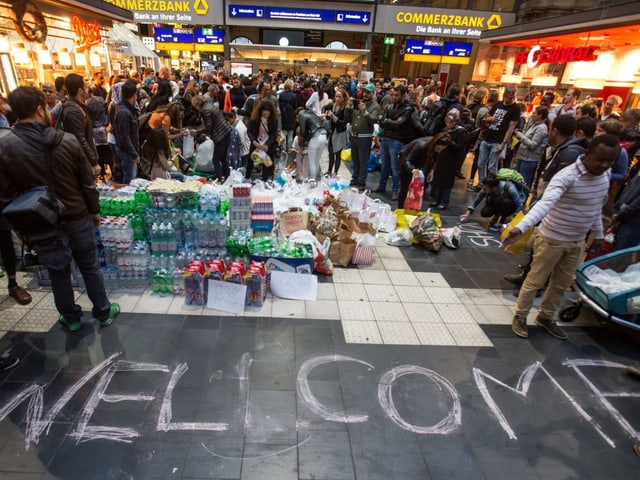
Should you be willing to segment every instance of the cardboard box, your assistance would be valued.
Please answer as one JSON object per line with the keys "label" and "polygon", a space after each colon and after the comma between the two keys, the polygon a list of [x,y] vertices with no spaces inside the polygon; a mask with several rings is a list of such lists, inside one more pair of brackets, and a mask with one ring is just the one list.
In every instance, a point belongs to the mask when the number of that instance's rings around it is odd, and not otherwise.
{"label": "cardboard box", "polygon": [[313,271],[313,258],[299,258],[277,257],[270,257],[258,255],[251,255],[250,261],[265,262],[266,271],[268,272],[275,270],[293,273],[306,273],[311,274]]}

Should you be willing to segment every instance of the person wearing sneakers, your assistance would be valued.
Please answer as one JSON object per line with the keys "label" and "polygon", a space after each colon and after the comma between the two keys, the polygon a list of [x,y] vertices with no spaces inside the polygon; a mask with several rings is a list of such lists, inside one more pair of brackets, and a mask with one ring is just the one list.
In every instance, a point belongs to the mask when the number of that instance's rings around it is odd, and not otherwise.
{"label": "person wearing sneakers", "polygon": [[[81,328],[82,308],[75,303],[75,295],[71,283],[71,259],[75,260],[86,284],[87,294],[93,305],[92,313],[102,326],[109,326],[120,311],[119,305],[108,301],[98,260],[95,230],[100,224],[98,193],[92,168],[75,136],[50,127],[46,102],[44,94],[34,87],[17,87],[9,96],[9,103],[18,119],[13,131],[0,140],[0,211],[18,194],[37,186],[50,185],[63,205],[62,222],[57,229],[35,236],[27,235],[27,240],[38,255],[40,263],[47,268],[51,281],[55,304],[60,315],[59,320],[68,330],[75,331]],[[51,160],[51,176],[47,167],[46,156],[47,150]]]}
{"label": "person wearing sneakers", "polygon": [[601,247],[603,235],[602,208],[608,194],[611,167],[615,164],[619,153],[619,140],[614,135],[604,134],[592,140],[585,155],[580,156],[575,162],[558,172],[549,183],[542,197],[508,234],[502,242],[503,248],[511,245],[525,232],[540,223],[534,234],[534,255],[530,270],[520,290],[511,329],[521,338],[528,338],[527,318],[537,292],[549,278],[548,286],[543,297],[536,323],[544,328],[552,335],[560,339],[566,339],[567,335],[553,318],[566,290],[572,282],[575,270],[583,255],[587,233],[592,230],[594,240],[591,247],[596,256]]}

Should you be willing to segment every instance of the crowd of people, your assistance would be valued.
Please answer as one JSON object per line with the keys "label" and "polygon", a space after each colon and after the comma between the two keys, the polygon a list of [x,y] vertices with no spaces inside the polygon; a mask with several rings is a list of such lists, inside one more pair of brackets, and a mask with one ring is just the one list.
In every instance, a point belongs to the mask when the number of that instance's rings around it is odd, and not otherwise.
{"label": "crowd of people", "polygon": [[[229,176],[231,169],[243,171],[247,181],[269,181],[285,167],[299,181],[318,180],[324,175],[339,175],[349,178],[351,187],[384,195],[403,209],[410,183],[416,176],[425,176],[424,195],[432,209],[448,210],[454,186],[469,171],[466,189],[476,195],[459,220],[464,223],[478,208],[482,217],[489,217],[489,231],[500,232],[516,213],[531,209],[504,244],[540,223],[530,249],[532,260],[511,280],[523,284],[513,331],[526,337],[525,317],[533,297],[560,261],[566,275],[591,231],[596,248],[603,235],[602,215],[616,232],[616,250],[640,244],[640,180],[637,157],[640,146],[640,108],[619,109],[624,101],[617,95],[581,100],[582,92],[574,86],[561,97],[553,92],[529,92],[521,99],[512,85],[499,90],[451,83],[441,96],[442,86],[431,80],[412,85],[406,79],[391,83],[375,80],[357,82],[347,74],[337,78],[260,73],[249,77],[191,70],[181,73],[162,66],[157,73],[151,67],[107,78],[96,72],[91,83],[75,73],[41,84],[41,88],[21,87],[11,93],[0,118],[4,139],[0,144],[0,192],[4,202],[35,181],[29,161],[19,168],[11,167],[11,154],[33,150],[34,159],[60,140],[69,152],[86,157],[88,170],[65,156],[69,168],[56,170],[62,186],[58,195],[74,207],[64,212],[69,231],[69,245],[83,274],[95,279],[90,296],[94,304],[94,316],[107,326],[119,311],[116,304],[109,303],[94,260],[95,238],[90,234],[99,220],[94,178],[104,177],[126,185],[136,178],[170,177],[172,172],[196,172],[221,181]],[[41,256],[57,274],[54,293],[61,320],[70,330],[79,328],[79,312],[70,295],[71,286],[61,279],[70,269],[70,260],[44,251]],[[10,296],[23,305],[32,301],[28,292],[17,284],[10,225],[0,222],[0,251],[8,279]],[[560,336],[549,316],[567,282],[566,276],[552,276],[540,323]],[[381,171],[377,185],[370,185],[369,164],[372,152],[380,152]],[[12,133],[10,128],[27,136],[45,135],[35,147]],[[557,258],[547,252],[555,241],[571,251]],[[207,157],[200,148],[208,139],[214,144]],[[328,171],[322,172],[320,159],[328,155]],[[51,132],[70,132],[62,141]],[[349,149],[350,162],[343,166],[345,149]]]}

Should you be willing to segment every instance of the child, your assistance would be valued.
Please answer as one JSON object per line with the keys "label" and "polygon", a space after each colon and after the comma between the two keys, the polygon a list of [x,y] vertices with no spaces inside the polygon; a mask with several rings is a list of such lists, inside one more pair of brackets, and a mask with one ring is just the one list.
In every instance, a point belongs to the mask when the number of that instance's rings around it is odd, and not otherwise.
{"label": "child", "polygon": [[224,112],[224,115],[227,120],[234,128],[236,130],[239,141],[239,151],[235,152],[234,140],[230,138],[228,153],[229,166],[234,169],[246,169],[247,162],[249,158],[250,152],[251,142],[247,134],[246,124],[237,118],[235,111]]}

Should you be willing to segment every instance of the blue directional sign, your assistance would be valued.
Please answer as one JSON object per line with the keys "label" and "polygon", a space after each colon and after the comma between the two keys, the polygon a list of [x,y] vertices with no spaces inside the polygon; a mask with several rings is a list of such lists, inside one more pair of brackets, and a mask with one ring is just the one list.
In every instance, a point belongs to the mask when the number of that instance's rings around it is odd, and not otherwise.
{"label": "blue directional sign", "polygon": [[279,7],[266,7],[266,18],[274,20],[287,20],[304,21],[327,22],[335,22],[335,12],[332,10],[310,9]]}
{"label": "blue directional sign", "polygon": [[232,18],[264,18],[264,8],[260,6],[234,5],[232,4],[228,6],[229,16]]}
{"label": "blue directional sign", "polygon": [[369,12],[355,11],[349,11],[337,10],[336,13],[336,17],[335,21],[338,23],[345,23],[366,25],[370,24],[371,16]]}
{"label": "blue directional sign", "polygon": [[196,44],[224,44],[224,33],[222,30],[218,30],[209,28],[204,28],[200,29],[194,29],[194,40]]}
{"label": "blue directional sign", "polygon": [[160,28],[155,28],[154,31],[155,41],[162,43],[194,43],[194,38],[192,30],[186,29]]}
{"label": "blue directional sign", "polygon": [[444,42],[444,48],[442,54],[447,56],[466,57],[470,57],[471,55],[473,44],[465,42]]}
{"label": "blue directional sign", "polygon": [[443,51],[443,45],[435,45],[429,44],[423,40],[407,39],[405,46],[405,53],[411,54],[434,55],[442,55]]}

